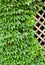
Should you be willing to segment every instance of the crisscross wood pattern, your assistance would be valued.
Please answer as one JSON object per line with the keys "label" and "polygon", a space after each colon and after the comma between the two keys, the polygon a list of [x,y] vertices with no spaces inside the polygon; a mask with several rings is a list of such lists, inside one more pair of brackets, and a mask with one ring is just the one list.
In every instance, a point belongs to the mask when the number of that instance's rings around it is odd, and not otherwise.
{"label": "crisscross wood pattern", "polygon": [[37,21],[36,26],[35,24],[34,28],[36,31],[36,35],[35,35],[39,41],[39,42],[41,45],[45,45],[45,6],[44,4],[43,10],[39,11],[35,17],[34,17]]}

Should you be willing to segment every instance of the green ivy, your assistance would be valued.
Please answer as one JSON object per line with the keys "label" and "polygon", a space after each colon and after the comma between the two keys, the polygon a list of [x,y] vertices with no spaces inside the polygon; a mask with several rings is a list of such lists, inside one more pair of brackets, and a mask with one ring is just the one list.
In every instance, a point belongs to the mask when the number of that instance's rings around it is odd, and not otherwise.
{"label": "green ivy", "polygon": [[[40,2],[37,0],[0,0],[0,65],[45,65],[44,63],[44,59],[43,54],[44,54],[39,44],[38,43],[37,39],[34,37],[35,31],[33,30],[33,26],[35,23],[35,21],[33,17],[36,13],[38,11],[42,8],[41,5],[42,7],[42,2]],[[37,10],[36,4],[40,6],[39,7]]]}

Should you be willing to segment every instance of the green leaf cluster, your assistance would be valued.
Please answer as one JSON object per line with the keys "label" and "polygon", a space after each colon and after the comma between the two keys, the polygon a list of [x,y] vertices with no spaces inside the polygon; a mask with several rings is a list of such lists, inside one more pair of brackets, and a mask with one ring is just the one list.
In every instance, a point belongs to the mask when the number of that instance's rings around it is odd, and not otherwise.
{"label": "green leaf cluster", "polygon": [[[42,1],[41,3],[37,1],[39,0],[0,0],[0,65],[44,65],[44,59],[43,54],[44,54],[39,44],[38,43],[37,39],[34,37],[35,31],[33,30],[33,26],[35,23],[35,21],[33,17],[36,13],[37,11],[41,9]],[[39,7],[37,10],[36,4],[40,6]]]}

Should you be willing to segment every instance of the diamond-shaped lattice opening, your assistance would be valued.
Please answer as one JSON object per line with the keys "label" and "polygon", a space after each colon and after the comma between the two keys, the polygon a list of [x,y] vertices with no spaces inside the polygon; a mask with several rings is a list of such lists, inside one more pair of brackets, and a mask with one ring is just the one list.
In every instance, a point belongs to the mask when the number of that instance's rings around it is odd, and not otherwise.
{"label": "diamond-shaped lattice opening", "polygon": [[41,45],[45,45],[45,7],[43,7],[43,9],[37,13],[38,14],[34,17],[37,21],[36,25],[34,27],[35,32],[36,30],[35,38],[36,36],[38,40]]}

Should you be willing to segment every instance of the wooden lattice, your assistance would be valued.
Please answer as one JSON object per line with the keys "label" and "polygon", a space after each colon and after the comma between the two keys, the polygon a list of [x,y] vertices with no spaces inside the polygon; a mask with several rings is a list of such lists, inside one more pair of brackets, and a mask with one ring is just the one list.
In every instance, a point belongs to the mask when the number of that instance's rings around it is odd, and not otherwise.
{"label": "wooden lattice", "polygon": [[34,28],[36,31],[36,35],[35,35],[37,38],[40,44],[44,46],[45,44],[45,6],[44,4],[43,10],[39,11],[35,17],[34,17],[37,21],[36,26],[35,24]]}

